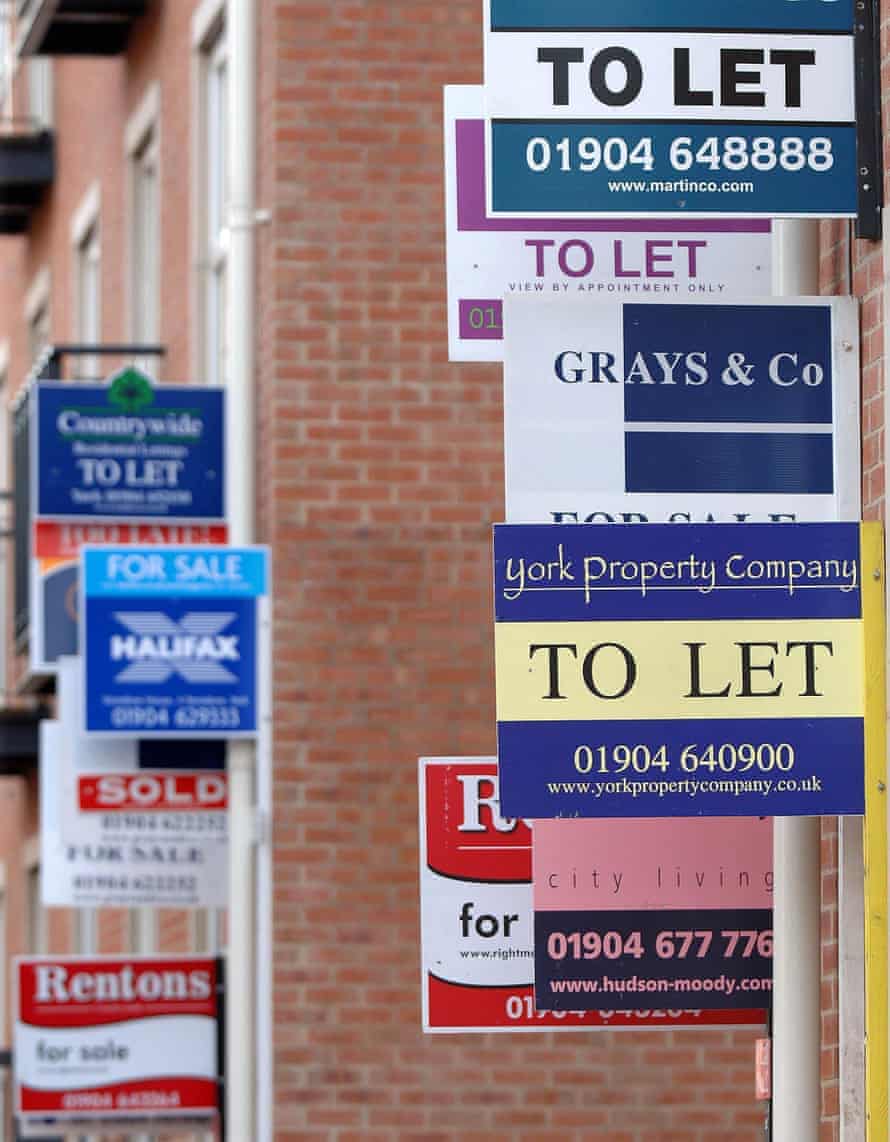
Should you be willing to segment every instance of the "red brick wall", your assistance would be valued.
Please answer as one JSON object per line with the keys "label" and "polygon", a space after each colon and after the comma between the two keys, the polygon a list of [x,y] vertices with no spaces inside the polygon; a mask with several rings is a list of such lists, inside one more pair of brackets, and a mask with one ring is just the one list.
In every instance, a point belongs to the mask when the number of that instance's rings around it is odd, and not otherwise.
{"label": "red brick wall", "polygon": [[593,1137],[614,1142],[752,1142],[762,1136],[763,1111],[753,1100],[753,1033],[632,1031],[558,1036],[426,1037],[420,1032],[415,775],[418,755],[494,753],[489,525],[503,516],[501,368],[447,363],[443,231],[441,85],[481,80],[481,7],[475,0],[305,3],[280,1],[262,6],[260,205],[273,209],[273,223],[262,229],[259,298],[262,537],[273,544],[275,559],[275,1029],[276,1135],[282,1141],[517,1138],[559,1142]]}

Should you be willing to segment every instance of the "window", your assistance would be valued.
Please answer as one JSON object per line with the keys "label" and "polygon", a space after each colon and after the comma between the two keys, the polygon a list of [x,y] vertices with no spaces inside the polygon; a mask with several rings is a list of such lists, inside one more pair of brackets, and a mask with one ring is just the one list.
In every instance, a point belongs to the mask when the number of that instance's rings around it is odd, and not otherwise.
{"label": "window", "polygon": [[[130,232],[129,317],[130,334],[133,341],[144,344],[156,344],[160,337],[160,298],[161,294],[160,263],[160,177],[159,120],[160,102],[158,85],[152,85],[129,123],[125,134],[129,171]],[[150,373],[157,370],[157,362],[138,365]]]}
{"label": "window", "polygon": [[225,941],[225,909],[195,909],[192,914],[193,934],[193,946],[196,953],[210,955],[219,955],[223,949]]}
{"label": "window", "polygon": [[78,908],[73,910],[74,942],[74,949],[76,954],[93,955],[98,952],[98,935],[97,912],[92,908]]}
{"label": "window", "polygon": [[197,133],[195,220],[199,288],[198,309],[200,333],[199,369],[207,383],[214,385],[225,384],[227,349],[225,335],[225,316],[227,289],[228,229],[228,162],[227,139],[228,97],[228,66],[222,4],[205,3],[196,15],[192,36],[197,50],[197,92],[199,125]]}
{"label": "window", "polygon": [[0,11],[0,111],[4,118],[11,118],[11,105],[10,98],[13,79],[13,69],[14,59],[11,20],[12,14],[8,6],[1,6]]}
{"label": "window", "polygon": [[52,60],[41,57],[33,57],[27,60],[28,115],[33,127],[40,130],[49,130],[53,123],[53,101]]}
{"label": "window", "polygon": [[[101,257],[98,184],[93,184],[74,216],[71,227],[74,267],[74,340],[80,344],[98,345],[101,341]],[[82,357],[78,362],[78,371],[82,379],[101,379],[101,365],[97,356]]]}
{"label": "window", "polygon": [[130,909],[130,944],[133,954],[147,954],[156,950],[157,936],[157,909],[149,907]]}
{"label": "window", "polygon": [[27,901],[26,932],[26,946],[28,954],[37,955],[47,952],[47,934],[46,911],[42,904],[41,897],[39,860],[27,861],[26,872],[26,895]]}

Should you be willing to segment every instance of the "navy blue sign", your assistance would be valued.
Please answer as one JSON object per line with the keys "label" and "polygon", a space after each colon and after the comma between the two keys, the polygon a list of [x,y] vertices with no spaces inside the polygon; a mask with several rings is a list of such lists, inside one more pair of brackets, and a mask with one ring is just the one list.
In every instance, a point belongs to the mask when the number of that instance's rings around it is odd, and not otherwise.
{"label": "navy blue sign", "polygon": [[756,1007],[771,989],[773,937],[770,909],[672,909],[647,911],[535,911],[535,998],[539,1010],[620,1010],[644,1008],[676,1008],[742,1009]]}
{"label": "navy blue sign", "polygon": [[[780,495],[815,494],[830,495],[835,491],[832,311],[829,305],[645,305],[626,303],[622,306],[625,491],[640,493],[754,493]],[[612,378],[616,370],[594,373],[594,354],[568,350],[559,354],[555,362],[557,377],[565,384]],[[598,360],[609,362],[613,354],[599,354]]]}
{"label": "navy blue sign", "polygon": [[173,737],[235,737],[255,734],[259,719],[260,605],[267,594],[267,553],[256,548],[85,548],[82,642],[85,659],[85,723],[87,731],[132,736],[162,735]]}
{"label": "navy blue sign", "polygon": [[129,520],[224,520],[224,390],[193,386],[153,385],[142,374],[128,369],[105,387],[41,382],[36,388],[35,515],[46,518],[89,519],[125,517]]}
{"label": "navy blue sign", "polygon": [[[496,667],[501,811],[510,818],[821,815],[864,812],[865,704],[865,638],[860,524],[578,525],[500,525],[495,528]],[[872,560],[879,537],[868,533]]]}
{"label": "navy blue sign", "polygon": [[615,524],[565,526],[552,524],[494,526],[495,616],[498,623],[612,620],[801,619],[859,618],[862,612],[860,573],[860,528],[852,523],[754,524],[647,524],[646,528]]}

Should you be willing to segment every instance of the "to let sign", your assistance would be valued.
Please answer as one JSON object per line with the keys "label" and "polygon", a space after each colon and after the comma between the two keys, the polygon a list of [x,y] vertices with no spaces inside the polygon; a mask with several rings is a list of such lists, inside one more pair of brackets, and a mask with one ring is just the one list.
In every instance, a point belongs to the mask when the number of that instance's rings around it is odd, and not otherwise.
{"label": "to let sign", "polygon": [[489,197],[492,213],[564,216],[604,213],[754,215],[855,215],[857,182],[855,124],[853,19],[851,2],[763,0],[753,4],[717,5],[700,0],[633,1],[619,6],[568,0],[487,0],[485,84],[489,140]]}
{"label": "to let sign", "polygon": [[36,446],[34,454],[35,514],[42,518],[95,520],[99,519],[224,521],[224,390],[197,386],[152,385],[144,375],[129,369],[104,386],[44,382],[36,387]]}
{"label": "to let sign", "polygon": [[867,652],[871,677],[880,676],[881,541],[880,524],[768,525],[502,525],[495,527],[496,671],[501,806],[505,815],[527,817],[603,817],[857,814],[863,811]]}

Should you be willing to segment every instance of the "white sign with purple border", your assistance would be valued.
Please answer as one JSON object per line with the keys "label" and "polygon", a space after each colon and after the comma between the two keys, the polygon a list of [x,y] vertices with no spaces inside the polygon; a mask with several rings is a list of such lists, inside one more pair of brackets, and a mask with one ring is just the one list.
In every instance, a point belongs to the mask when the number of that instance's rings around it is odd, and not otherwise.
{"label": "white sign with purple border", "polygon": [[624,301],[661,300],[677,302],[698,298],[727,301],[734,296],[769,296],[771,291],[770,226],[768,220],[636,219],[559,220],[492,217],[486,212],[483,90],[481,86],[445,86],[444,93],[448,304],[449,360],[456,361],[503,361],[502,300],[507,295],[578,296]]}

